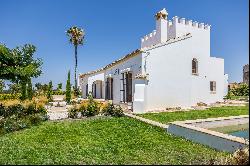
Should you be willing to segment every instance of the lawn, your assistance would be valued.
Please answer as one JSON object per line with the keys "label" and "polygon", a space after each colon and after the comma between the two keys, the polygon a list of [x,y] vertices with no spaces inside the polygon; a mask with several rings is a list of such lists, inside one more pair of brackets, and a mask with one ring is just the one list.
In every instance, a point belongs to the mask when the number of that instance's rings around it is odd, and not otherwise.
{"label": "lawn", "polygon": [[106,118],[91,120],[78,120],[72,121],[68,120],[55,122],[50,121],[44,122],[40,125],[31,127],[31,128],[16,132],[7,134],[0,136],[0,164],[181,164],[200,163],[207,159],[217,157],[225,154],[186,140],[169,135],[164,130],[127,117],[119,118]]}
{"label": "lawn", "polygon": [[138,114],[138,116],[139,116],[156,121],[167,124],[167,123],[175,121],[189,120],[200,119],[210,118],[223,117],[233,116],[244,115],[248,115],[249,113],[249,105],[245,105],[247,106],[232,106],[216,107],[210,108],[206,110],[198,110],[186,111],[170,112],[154,113]]}

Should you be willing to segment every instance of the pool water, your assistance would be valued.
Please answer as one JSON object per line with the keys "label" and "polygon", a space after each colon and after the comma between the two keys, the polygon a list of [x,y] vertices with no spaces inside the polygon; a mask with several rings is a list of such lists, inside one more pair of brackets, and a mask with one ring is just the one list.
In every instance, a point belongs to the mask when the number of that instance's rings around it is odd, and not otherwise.
{"label": "pool water", "polygon": [[227,134],[235,136],[240,137],[247,139],[249,139],[249,123],[247,123],[245,124],[233,125],[221,127],[214,128],[210,128],[210,130],[211,130]]}
{"label": "pool water", "polygon": [[249,139],[249,129],[247,129],[245,130],[237,131],[229,133],[227,133],[234,136],[241,137],[247,139]]}

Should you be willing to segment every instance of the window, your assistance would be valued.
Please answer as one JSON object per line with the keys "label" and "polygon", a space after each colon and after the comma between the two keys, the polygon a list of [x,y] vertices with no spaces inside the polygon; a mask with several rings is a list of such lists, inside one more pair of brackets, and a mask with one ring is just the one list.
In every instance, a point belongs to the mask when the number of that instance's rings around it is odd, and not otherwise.
{"label": "window", "polygon": [[214,81],[210,81],[210,91],[212,92],[216,92],[216,82]]}
{"label": "window", "polygon": [[198,62],[196,58],[195,57],[192,61],[192,74],[194,75],[198,75]]}

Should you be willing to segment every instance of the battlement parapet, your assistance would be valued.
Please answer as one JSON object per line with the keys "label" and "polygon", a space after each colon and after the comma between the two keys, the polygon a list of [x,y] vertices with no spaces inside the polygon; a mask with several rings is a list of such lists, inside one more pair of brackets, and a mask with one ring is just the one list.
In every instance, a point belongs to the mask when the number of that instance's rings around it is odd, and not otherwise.
{"label": "battlement parapet", "polygon": [[177,16],[174,16],[172,19],[172,21],[169,20],[169,22],[173,22],[173,24],[180,24],[195,28],[199,29],[210,30],[210,28],[211,26],[207,24],[205,25],[204,23],[200,23],[196,21],[188,20],[184,19],[186,18],[181,18]]}

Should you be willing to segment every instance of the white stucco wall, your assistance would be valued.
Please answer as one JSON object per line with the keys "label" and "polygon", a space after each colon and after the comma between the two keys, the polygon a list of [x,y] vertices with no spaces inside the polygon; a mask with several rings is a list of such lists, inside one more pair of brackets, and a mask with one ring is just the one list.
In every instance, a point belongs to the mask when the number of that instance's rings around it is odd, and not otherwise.
{"label": "white stucco wall", "polygon": [[[105,90],[104,75],[104,71],[100,71],[102,72],[98,72],[84,77],[85,78],[80,79],[80,84],[82,91],[82,96],[83,98],[87,98],[86,93],[86,86],[88,83],[88,92],[92,92],[92,86],[93,82],[97,81],[99,81],[97,80],[102,81],[102,98],[106,97],[105,96]],[[100,92],[97,92],[97,96],[100,96]],[[100,87],[97,87],[97,91],[99,88]]]}
{"label": "white stucco wall", "polygon": [[[130,72],[132,72],[132,93],[134,93],[134,84],[135,86],[134,78],[137,74],[141,72],[142,69],[141,60],[142,55],[140,54],[136,56],[129,59],[110,68],[105,71],[105,76],[111,76],[113,79],[113,103],[117,104],[120,103],[121,99],[121,91],[120,93],[121,87],[121,83],[120,78],[121,80],[121,74],[123,70],[129,69]],[[118,73],[119,70],[119,75]]]}
{"label": "white stucco wall", "polygon": [[[219,58],[210,57],[210,43],[209,45],[210,38],[206,31],[202,34],[198,28],[198,32],[194,32],[191,38],[190,38],[154,49],[147,51],[151,53],[147,58],[147,72],[149,75],[149,81],[145,88],[146,92],[144,112],[145,111],[160,109],[164,109],[168,107],[189,107],[197,104],[198,102],[211,103],[222,100],[225,93],[224,90],[225,85],[224,74],[224,60]],[[192,75],[192,59],[195,58],[198,60],[198,75]],[[210,91],[210,81],[216,81],[216,93],[212,94]],[[143,58],[147,54],[143,54]]]}

